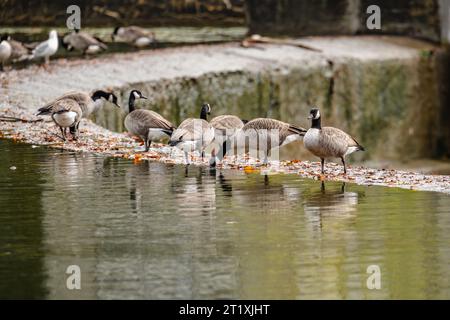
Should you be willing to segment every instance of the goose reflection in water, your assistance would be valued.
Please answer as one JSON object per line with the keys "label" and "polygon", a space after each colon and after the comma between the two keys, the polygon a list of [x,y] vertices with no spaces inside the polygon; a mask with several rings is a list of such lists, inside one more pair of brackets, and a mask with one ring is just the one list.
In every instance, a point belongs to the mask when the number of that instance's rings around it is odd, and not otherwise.
{"label": "goose reflection in water", "polygon": [[359,197],[364,196],[364,194],[355,192],[346,191],[346,184],[344,183],[337,189],[334,183],[333,186],[326,187],[325,182],[321,181],[320,189],[316,191],[305,192],[303,196],[304,197],[304,201],[303,205],[306,218],[311,223],[314,228],[322,229],[324,220],[347,220],[356,217],[358,201],[359,201]]}

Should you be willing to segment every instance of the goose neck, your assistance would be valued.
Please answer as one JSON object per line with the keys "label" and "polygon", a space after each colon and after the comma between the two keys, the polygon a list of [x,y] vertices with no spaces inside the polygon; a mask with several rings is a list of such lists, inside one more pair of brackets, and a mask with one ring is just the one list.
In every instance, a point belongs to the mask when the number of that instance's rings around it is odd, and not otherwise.
{"label": "goose neck", "polygon": [[135,109],[135,96],[132,94],[130,94],[129,101],[129,113],[133,112]]}
{"label": "goose neck", "polygon": [[314,119],[312,120],[312,124],[311,128],[318,129],[320,130],[322,128],[321,125],[321,118],[317,118],[319,119]]}
{"label": "goose neck", "polygon": [[200,119],[207,121],[207,111],[204,109],[201,110]]}

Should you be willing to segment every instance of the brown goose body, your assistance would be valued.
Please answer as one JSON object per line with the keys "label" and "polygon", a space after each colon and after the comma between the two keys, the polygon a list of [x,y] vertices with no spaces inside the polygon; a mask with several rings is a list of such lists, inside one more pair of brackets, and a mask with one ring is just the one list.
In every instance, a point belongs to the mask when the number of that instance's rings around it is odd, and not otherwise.
{"label": "brown goose body", "polygon": [[102,42],[96,38],[87,33],[83,32],[75,32],[67,35],[63,38],[63,43],[65,47],[69,50],[75,49],[84,53],[85,54],[93,53],[97,53],[103,50],[107,50],[107,46]]}
{"label": "brown goose body", "polygon": [[304,145],[310,152],[318,157],[327,159],[332,158],[340,158],[359,150],[362,148],[356,140],[348,134],[338,128],[330,127],[324,127],[321,129],[309,129],[304,139]]}
{"label": "brown goose body", "polygon": [[192,151],[201,148],[205,147],[210,144],[214,137],[214,130],[212,126],[207,121],[202,119],[188,118],[182,122],[179,126],[172,134],[171,140],[170,140],[172,144],[183,148],[183,146],[192,146]]}
{"label": "brown goose body", "polygon": [[117,97],[113,94],[101,91],[95,91],[94,95],[99,92],[102,92],[104,98],[99,97],[93,100],[92,95],[84,92],[78,91],[72,91],[63,95],[48,103],[44,106],[38,109],[37,115],[50,115],[53,111],[53,109],[56,103],[61,100],[70,99],[76,102],[80,107],[82,111],[82,117],[87,118],[94,112],[103,106],[106,99],[107,95],[111,95],[111,96],[115,101],[110,101],[117,105]]}
{"label": "brown goose body", "polygon": [[134,45],[137,47],[143,47],[149,45],[155,41],[155,37],[154,33],[143,28],[136,26],[130,26],[126,27],[118,27],[114,30],[113,37],[117,37],[122,40],[126,42]]}
{"label": "brown goose body", "polygon": [[319,109],[313,108],[310,113],[310,119],[312,119],[312,125],[304,137],[304,147],[313,154],[321,159],[322,169],[322,173],[324,173],[325,160],[332,158],[340,158],[344,167],[344,173],[347,173],[345,158],[346,156],[358,151],[366,151],[352,136],[337,128],[331,127],[321,127],[321,117]]}
{"label": "brown goose body", "polygon": [[51,117],[55,124],[59,126],[64,140],[66,139],[66,129],[70,127],[72,132],[75,140],[77,138],[78,130],[78,125],[82,117],[82,111],[78,103],[71,99],[62,99],[57,101],[54,105],[52,109]]}
{"label": "brown goose body", "polygon": [[159,114],[155,112],[150,110],[139,109],[133,111],[127,115],[124,121],[125,126],[129,133],[133,135],[137,136],[143,140],[149,148],[152,140],[158,140],[166,136],[170,137],[172,133],[175,129],[174,125]]}
{"label": "brown goose body", "polygon": [[10,39],[9,42],[12,48],[11,53],[10,60],[14,62],[19,61],[25,60],[28,56],[30,54],[30,50],[26,47],[21,42],[14,40]]}
{"label": "brown goose body", "polygon": [[88,117],[92,112],[94,108],[94,102],[88,94],[83,92],[75,91],[71,91],[57,98],[51,102],[47,103],[46,105],[39,109],[37,115],[47,115],[52,113],[55,111],[55,107],[57,106],[59,101],[68,99],[72,100],[78,104],[82,111],[83,117]]}
{"label": "brown goose body", "polygon": [[[283,146],[295,141],[301,139],[307,131],[307,130],[301,127],[297,127],[285,122],[280,121],[275,119],[265,118],[259,118],[251,121],[244,125],[242,129],[245,135],[249,136],[251,138],[256,138],[258,135],[260,139],[266,137],[266,132],[269,134],[267,141],[267,149]],[[272,145],[273,137],[276,137],[278,138],[278,145]]]}
{"label": "brown goose body", "polygon": [[216,133],[216,134],[227,135],[234,134],[237,130],[242,128],[244,125],[243,121],[238,117],[233,115],[223,115],[213,118],[210,122],[211,126],[215,129]]}
{"label": "brown goose body", "polygon": [[213,142],[215,133],[214,129],[207,120],[207,116],[211,113],[211,108],[209,104],[205,103],[201,108],[200,119],[193,118],[189,118],[183,121],[179,126],[172,134],[170,141],[170,146],[175,146],[184,151],[186,164],[189,164],[188,152],[199,150],[204,159],[205,149]]}
{"label": "brown goose body", "polygon": [[[266,118],[257,118],[245,124],[242,128],[236,135],[237,139],[237,143],[239,147],[251,150],[253,149],[264,152],[264,162],[268,163],[268,156],[273,148],[284,146],[295,141],[301,140],[306,132],[306,129],[294,126],[288,123],[274,119]],[[249,143],[247,146],[247,138]],[[240,145],[244,142],[244,146]]]}

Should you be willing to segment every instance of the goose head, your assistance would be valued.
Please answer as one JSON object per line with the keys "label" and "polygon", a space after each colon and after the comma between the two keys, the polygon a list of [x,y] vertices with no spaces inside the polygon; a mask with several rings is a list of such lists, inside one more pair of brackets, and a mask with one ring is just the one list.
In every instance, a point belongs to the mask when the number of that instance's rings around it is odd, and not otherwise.
{"label": "goose head", "polygon": [[132,96],[135,99],[149,99],[143,95],[139,90],[132,90],[130,93],[130,100]]}
{"label": "goose head", "polygon": [[312,108],[310,111],[310,116],[309,114],[308,119],[315,120],[319,120],[321,117],[320,112],[318,108]]}
{"label": "goose head", "polygon": [[118,103],[118,99],[116,95],[114,93],[108,92],[101,90],[97,90],[92,94],[91,99],[96,102],[98,102],[105,103],[103,102],[108,101],[110,102],[116,106],[120,108],[120,106]]}
{"label": "goose head", "polygon": [[112,41],[114,41],[116,36],[118,36],[119,32],[119,30],[122,28],[118,26],[116,27],[115,28],[112,34],[111,33],[111,37]]}
{"label": "goose head", "polygon": [[201,110],[200,117],[201,119],[206,120],[207,120],[207,116],[211,114],[211,107],[208,103],[204,103]]}
{"label": "goose head", "polygon": [[1,36],[0,37],[0,42],[5,41],[9,41],[11,40],[11,36],[9,34],[5,34]]}
{"label": "goose head", "polygon": [[135,109],[135,100],[142,99],[149,99],[143,95],[139,90],[133,90],[130,92],[128,105],[129,107],[128,112],[130,113],[134,111]]}

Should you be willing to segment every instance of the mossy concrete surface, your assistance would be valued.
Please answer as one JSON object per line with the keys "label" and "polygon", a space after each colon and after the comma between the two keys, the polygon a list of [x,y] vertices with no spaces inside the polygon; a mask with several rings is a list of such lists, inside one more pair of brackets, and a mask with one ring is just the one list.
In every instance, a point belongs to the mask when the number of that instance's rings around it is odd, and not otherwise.
{"label": "mossy concrete surface", "polygon": [[[223,45],[198,46],[112,55],[88,61],[55,61],[48,72],[33,66],[19,71],[10,71],[1,76],[3,84],[0,94],[0,109],[20,106],[33,111],[46,102],[69,90],[113,89],[120,94],[124,111],[109,105],[95,115],[95,122],[113,130],[122,131],[128,95],[131,88],[141,89],[151,100],[139,102],[139,107],[155,110],[177,124],[187,117],[198,116],[201,103],[207,101],[213,106],[213,116],[228,113],[239,115],[243,120],[258,117],[273,117],[301,126],[308,127],[307,115],[311,106],[322,108],[324,124],[339,127],[356,137],[368,150],[353,157],[358,160],[444,158],[449,156],[450,148],[448,92],[443,82],[449,73],[441,68],[448,66],[448,53],[442,48],[425,42],[400,37],[363,36],[359,37],[312,37],[297,40],[323,51],[313,52],[290,45],[259,45],[246,49],[235,43]],[[305,158],[308,154],[300,145],[294,144],[283,152],[285,158]]]}

